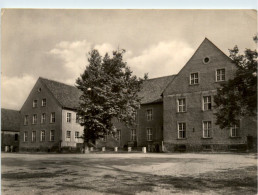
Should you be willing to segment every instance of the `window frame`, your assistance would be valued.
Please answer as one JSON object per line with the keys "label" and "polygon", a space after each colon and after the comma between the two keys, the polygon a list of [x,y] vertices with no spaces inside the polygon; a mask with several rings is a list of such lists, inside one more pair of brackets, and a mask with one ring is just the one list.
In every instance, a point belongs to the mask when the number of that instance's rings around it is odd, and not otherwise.
{"label": "window frame", "polygon": [[46,107],[47,101],[46,103],[46,98],[43,98],[41,102],[41,106],[44,107]]}
{"label": "window frame", "polygon": [[32,119],[32,123],[33,125],[37,124],[37,114],[33,114]]}
{"label": "window frame", "polygon": [[[151,107],[150,109],[146,109],[146,117],[147,121],[152,121],[153,119],[153,110]],[[151,113],[148,112],[149,110],[150,112]]]}
{"label": "window frame", "polygon": [[[186,122],[180,122],[182,121],[178,122],[177,123],[177,127],[178,135],[178,139],[186,139]],[[184,125],[182,127],[184,128],[180,128],[180,125]]]}
{"label": "window frame", "polygon": [[[41,142],[45,142],[46,140],[46,130],[41,130],[40,133],[40,140]],[[44,138],[44,139],[43,140],[43,138]]]}
{"label": "window frame", "polygon": [[71,123],[72,119],[72,113],[71,112],[67,112],[66,117],[66,121],[67,123]]}
{"label": "window frame", "polygon": [[153,132],[152,128],[148,127],[146,129],[147,141],[153,141]]}
{"label": "window frame", "polygon": [[[212,110],[212,96],[210,95],[204,95],[206,96],[202,96],[202,104],[203,102],[202,110],[205,111]],[[205,98],[210,98],[210,101],[205,102]],[[207,108],[204,107],[207,105]],[[210,104],[210,108],[209,110],[209,106]]]}
{"label": "window frame", "polygon": [[[41,124],[46,123],[46,113],[42,113],[41,116]],[[44,117],[43,118],[43,116],[44,116]]]}
{"label": "window frame", "polygon": [[131,141],[137,141],[137,134],[136,129],[131,129]]}
{"label": "window frame", "polygon": [[[50,141],[55,141],[55,130],[50,130]],[[53,138],[53,139],[52,140],[52,138]]]}
{"label": "window frame", "polygon": [[[215,78],[216,76],[216,82],[221,82],[226,81],[226,68],[218,68],[220,69],[216,69],[216,73]],[[218,71],[222,71],[220,70],[224,70],[224,80],[222,80],[223,74],[220,73],[221,74],[218,74]],[[218,75],[219,76],[219,80],[218,77]]]}
{"label": "window frame", "polygon": [[[240,121],[238,124],[234,124],[233,127],[230,127],[230,137],[234,138],[235,137],[240,137]],[[233,131],[234,129],[234,134],[236,135],[233,135]]]}
{"label": "window frame", "polygon": [[24,118],[24,125],[28,125],[29,123],[29,115],[25,115]]}
{"label": "window frame", "polygon": [[55,123],[55,112],[51,112],[50,117],[50,123]]}
{"label": "window frame", "polygon": [[[200,81],[199,72],[192,72],[194,73],[190,73],[190,83],[188,84],[193,85],[197,85],[201,82],[198,81]],[[197,73],[197,78],[195,76]],[[193,74],[193,79],[192,77]],[[193,80],[193,84],[192,82]],[[197,83],[196,81],[197,80]]]}
{"label": "window frame", "polygon": [[[203,130],[203,136],[202,134],[203,137],[201,138],[212,138],[212,121],[206,120],[201,122],[204,124],[202,124]],[[210,129],[208,124],[208,126],[206,125],[205,127],[205,123],[210,124]],[[206,132],[208,133],[205,133]]]}
{"label": "window frame", "polygon": [[38,100],[36,99],[33,100],[33,105],[32,106],[33,108],[37,108],[38,104]]}
{"label": "window frame", "polygon": [[32,135],[31,142],[36,142],[36,131],[32,131]]}
{"label": "window frame", "polygon": [[23,142],[28,142],[28,131],[24,131],[23,136]]}
{"label": "window frame", "polygon": [[[66,131],[66,135],[65,139],[67,142],[71,142],[71,132],[72,131],[68,130]],[[69,131],[69,135],[68,137],[68,133]]]}
{"label": "window frame", "polygon": [[[177,111],[178,113],[182,113],[186,112],[187,108],[186,110],[186,98],[184,97],[180,98],[177,98]],[[183,100],[184,100],[184,104],[180,105],[180,101]],[[180,108],[183,108],[181,111]]]}

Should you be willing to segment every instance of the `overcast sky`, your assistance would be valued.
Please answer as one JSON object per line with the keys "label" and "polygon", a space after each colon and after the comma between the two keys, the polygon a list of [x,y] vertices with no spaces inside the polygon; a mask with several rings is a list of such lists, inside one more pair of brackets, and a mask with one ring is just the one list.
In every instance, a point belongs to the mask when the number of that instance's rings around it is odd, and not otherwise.
{"label": "overcast sky", "polygon": [[143,77],[143,73],[149,73],[150,78],[165,76],[178,73],[204,39],[208,38],[224,52],[228,55],[228,49],[238,45],[240,49],[257,47],[251,38],[257,33],[257,13],[253,10],[150,10],[86,10],[16,9],[3,9],[1,16],[2,49],[1,54],[1,104],[3,108],[20,109],[39,76],[74,85],[76,79],[83,71],[87,65],[87,53],[94,48],[98,49],[102,55],[118,48],[126,50],[125,59],[136,76]]}

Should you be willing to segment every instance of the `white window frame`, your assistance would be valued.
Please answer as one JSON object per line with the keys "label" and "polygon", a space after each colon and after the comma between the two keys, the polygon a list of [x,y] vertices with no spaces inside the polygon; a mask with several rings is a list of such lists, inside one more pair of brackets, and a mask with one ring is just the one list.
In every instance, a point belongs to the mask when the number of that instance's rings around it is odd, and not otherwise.
{"label": "white window frame", "polygon": [[[40,141],[42,142],[46,141],[46,131],[45,130],[41,130],[40,133]],[[43,138],[44,138],[44,139],[43,140]]]}
{"label": "white window frame", "polygon": [[153,119],[153,109],[147,109],[146,111],[147,121],[152,121]]}
{"label": "white window frame", "polygon": [[136,141],[137,140],[136,129],[131,129],[131,141]]}
{"label": "white window frame", "polygon": [[66,131],[66,141],[70,142],[71,140],[71,131]]}
{"label": "white window frame", "polygon": [[71,123],[72,113],[68,112],[67,111],[66,121],[67,123]]}
{"label": "white window frame", "polygon": [[36,142],[36,131],[32,131],[32,140],[30,141],[35,142]]}
{"label": "white window frame", "polygon": [[185,139],[186,137],[186,123],[184,122],[179,122],[177,123],[178,135],[178,139]]}
{"label": "white window frame", "polygon": [[153,139],[153,135],[152,128],[146,128],[147,140],[148,141],[152,141]]}
{"label": "white window frame", "polygon": [[230,128],[230,136],[233,137],[239,137],[240,136],[239,133],[240,129],[240,125],[238,124],[236,125],[232,125],[234,126]]}
{"label": "white window frame", "polygon": [[50,130],[50,141],[55,141],[55,130]]}
{"label": "white window frame", "polygon": [[44,107],[46,106],[46,98],[43,98],[41,102],[41,106]]}
{"label": "white window frame", "polygon": [[[203,96],[203,111],[212,110],[212,97],[210,96]],[[209,106],[210,104],[210,108],[209,110]]]}
{"label": "white window frame", "polygon": [[[186,98],[178,98],[177,101],[177,111],[180,112],[186,112]],[[182,102],[184,104],[181,104],[181,100]]]}
{"label": "white window frame", "polygon": [[38,107],[37,106],[38,101],[37,100],[33,100],[33,104],[32,107],[34,108]]}
{"label": "white window frame", "polygon": [[51,112],[50,119],[50,123],[55,123],[55,112]]}
{"label": "white window frame", "polygon": [[[216,69],[216,82],[225,81],[226,79],[226,69],[224,68],[219,68],[221,69]],[[223,71],[224,70],[224,74],[220,71]],[[224,75],[224,79],[223,81],[223,77]]]}
{"label": "white window frame", "polygon": [[46,121],[46,113],[42,113],[41,116],[41,123],[45,123]]}
{"label": "white window frame", "polygon": [[[212,132],[212,121],[203,121],[203,138],[212,138],[212,134],[211,136]],[[210,123],[210,127],[209,125]]]}
{"label": "white window frame", "polygon": [[25,115],[24,118],[24,125],[28,125],[29,119],[29,115]]}
{"label": "white window frame", "polygon": [[28,131],[24,131],[24,140],[22,141],[27,142],[28,142]]}
{"label": "white window frame", "polygon": [[[191,73],[190,76],[190,85],[194,85],[199,84],[199,73],[197,72],[193,72],[195,73]],[[197,78],[196,76],[197,74]]]}
{"label": "white window frame", "polygon": [[32,124],[37,124],[37,114],[33,114],[32,120]]}

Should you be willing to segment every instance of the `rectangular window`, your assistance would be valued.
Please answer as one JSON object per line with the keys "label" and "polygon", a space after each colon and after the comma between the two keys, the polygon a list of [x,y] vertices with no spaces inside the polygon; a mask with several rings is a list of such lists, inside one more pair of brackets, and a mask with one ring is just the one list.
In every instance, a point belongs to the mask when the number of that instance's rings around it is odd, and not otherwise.
{"label": "rectangular window", "polygon": [[26,115],[24,117],[24,125],[28,125],[28,117],[30,116]]}
{"label": "rectangular window", "polygon": [[136,141],[136,129],[131,129],[131,141]]}
{"label": "rectangular window", "polygon": [[147,121],[151,121],[153,117],[153,114],[152,109],[149,109],[145,112],[147,112]]}
{"label": "rectangular window", "polygon": [[240,131],[240,127],[239,123],[235,125],[232,125],[234,126],[230,128],[230,133],[231,131],[230,135],[231,133],[231,137],[239,137],[240,136],[239,131]]}
{"label": "rectangular window", "polygon": [[28,140],[28,132],[26,130],[24,133],[24,142],[27,142]]}
{"label": "rectangular window", "polygon": [[44,99],[46,98],[42,99],[41,106],[44,107],[46,106],[46,99]]}
{"label": "rectangular window", "polygon": [[116,138],[119,142],[121,139],[121,130],[117,130],[116,134]]}
{"label": "rectangular window", "polygon": [[77,130],[75,133],[75,141],[78,142],[79,138],[79,132]]}
{"label": "rectangular window", "polygon": [[52,130],[50,132],[50,141],[54,141],[55,139],[55,132],[56,131]]}
{"label": "rectangular window", "polygon": [[33,115],[32,124],[37,124],[37,114],[35,114]]}
{"label": "rectangular window", "polygon": [[211,125],[211,121],[204,121],[203,124],[203,138],[211,138],[211,129],[212,131],[211,127],[212,129]]}
{"label": "rectangular window", "polygon": [[147,141],[152,141],[153,138],[152,135],[153,137],[152,133],[152,129],[151,128],[147,128]]}
{"label": "rectangular window", "polygon": [[45,140],[46,136],[45,138],[46,134],[45,130],[41,130],[40,142],[41,141],[45,141]]}
{"label": "rectangular window", "polygon": [[69,141],[70,143],[71,139],[71,131],[66,131],[66,141]]}
{"label": "rectangular window", "polygon": [[185,112],[186,110],[186,99],[184,98],[180,98],[182,99],[178,99],[178,112]]}
{"label": "rectangular window", "polygon": [[190,84],[192,85],[200,83],[199,82],[199,78],[198,73],[192,73],[190,76]]}
{"label": "rectangular window", "polygon": [[44,113],[42,113],[41,118],[41,123],[45,123],[46,119],[46,114]]}
{"label": "rectangular window", "polygon": [[203,110],[206,111],[207,110],[211,110],[212,106],[211,101],[211,96],[204,96],[203,99]]}
{"label": "rectangular window", "polygon": [[17,134],[15,134],[15,138],[14,139],[15,141],[19,141],[19,135]]}
{"label": "rectangular window", "polygon": [[55,123],[55,112],[52,112],[50,118],[50,123]]}
{"label": "rectangular window", "polygon": [[225,69],[217,69],[216,72],[216,81],[225,81]]}
{"label": "rectangular window", "polygon": [[33,108],[36,108],[37,106],[37,100],[33,100]]}
{"label": "rectangular window", "polygon": [[36,140],[36,131],[32,131],[32,142],[35,142]]}
{"label": "rectangular window", "polygon": [[178,137],[179,139],[183,139],[186,138],[186,123],[178,123]]}
{"label": "rectangular window", "polygon": [[71,113],[67,113],[67,121],[66,119],[67,123],[71,123]]}

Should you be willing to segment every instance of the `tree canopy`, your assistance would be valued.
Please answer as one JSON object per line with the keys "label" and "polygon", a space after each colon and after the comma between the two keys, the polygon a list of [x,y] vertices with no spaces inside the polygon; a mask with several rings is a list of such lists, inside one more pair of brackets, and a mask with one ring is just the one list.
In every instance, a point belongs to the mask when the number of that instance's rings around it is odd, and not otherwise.
{"label": "tree canopy", "polygon": [[89,64],[84,71],[76,81],[76,87],[82,91],[80,99],[80,106],[78,109],[78,113],[81,118],[81,123],[84,127],[84,141],[86,142],[93,141],[104,136],[104,135],[114,133],[116,129],[112,122],[113,117],[123,121],[128,126],[134,125],[134,117],[135,111],[140,107],[140,99],[137,95],[141,88],[142,79],[138,78],[132,74],[131,70],[123,60],[123,55],[126,50],[114,51],[111,58],[107,53],[103,58],[97,50],[92,50],[89,54],[88,60]]}
{"label": "tree canopy", "polygon": [[[214,98],[215,106],[217,109],[217,114],[216,112],[217,119],[216,123],[222,128],[230,127],[238,123],[241,118],[245,116],[255,116],[257,112],[257,50],[245,49],[244,54],[239,54],[239,50],[236,45],[233,49],[229,49],[230,54],[229,56],[237,68],[234,78],[229,80],[226,82],[221,84],[221,88],[217,89],[217,94]],[[256,37],[254,37],[254,41],[258,40],[256,35]]]}

